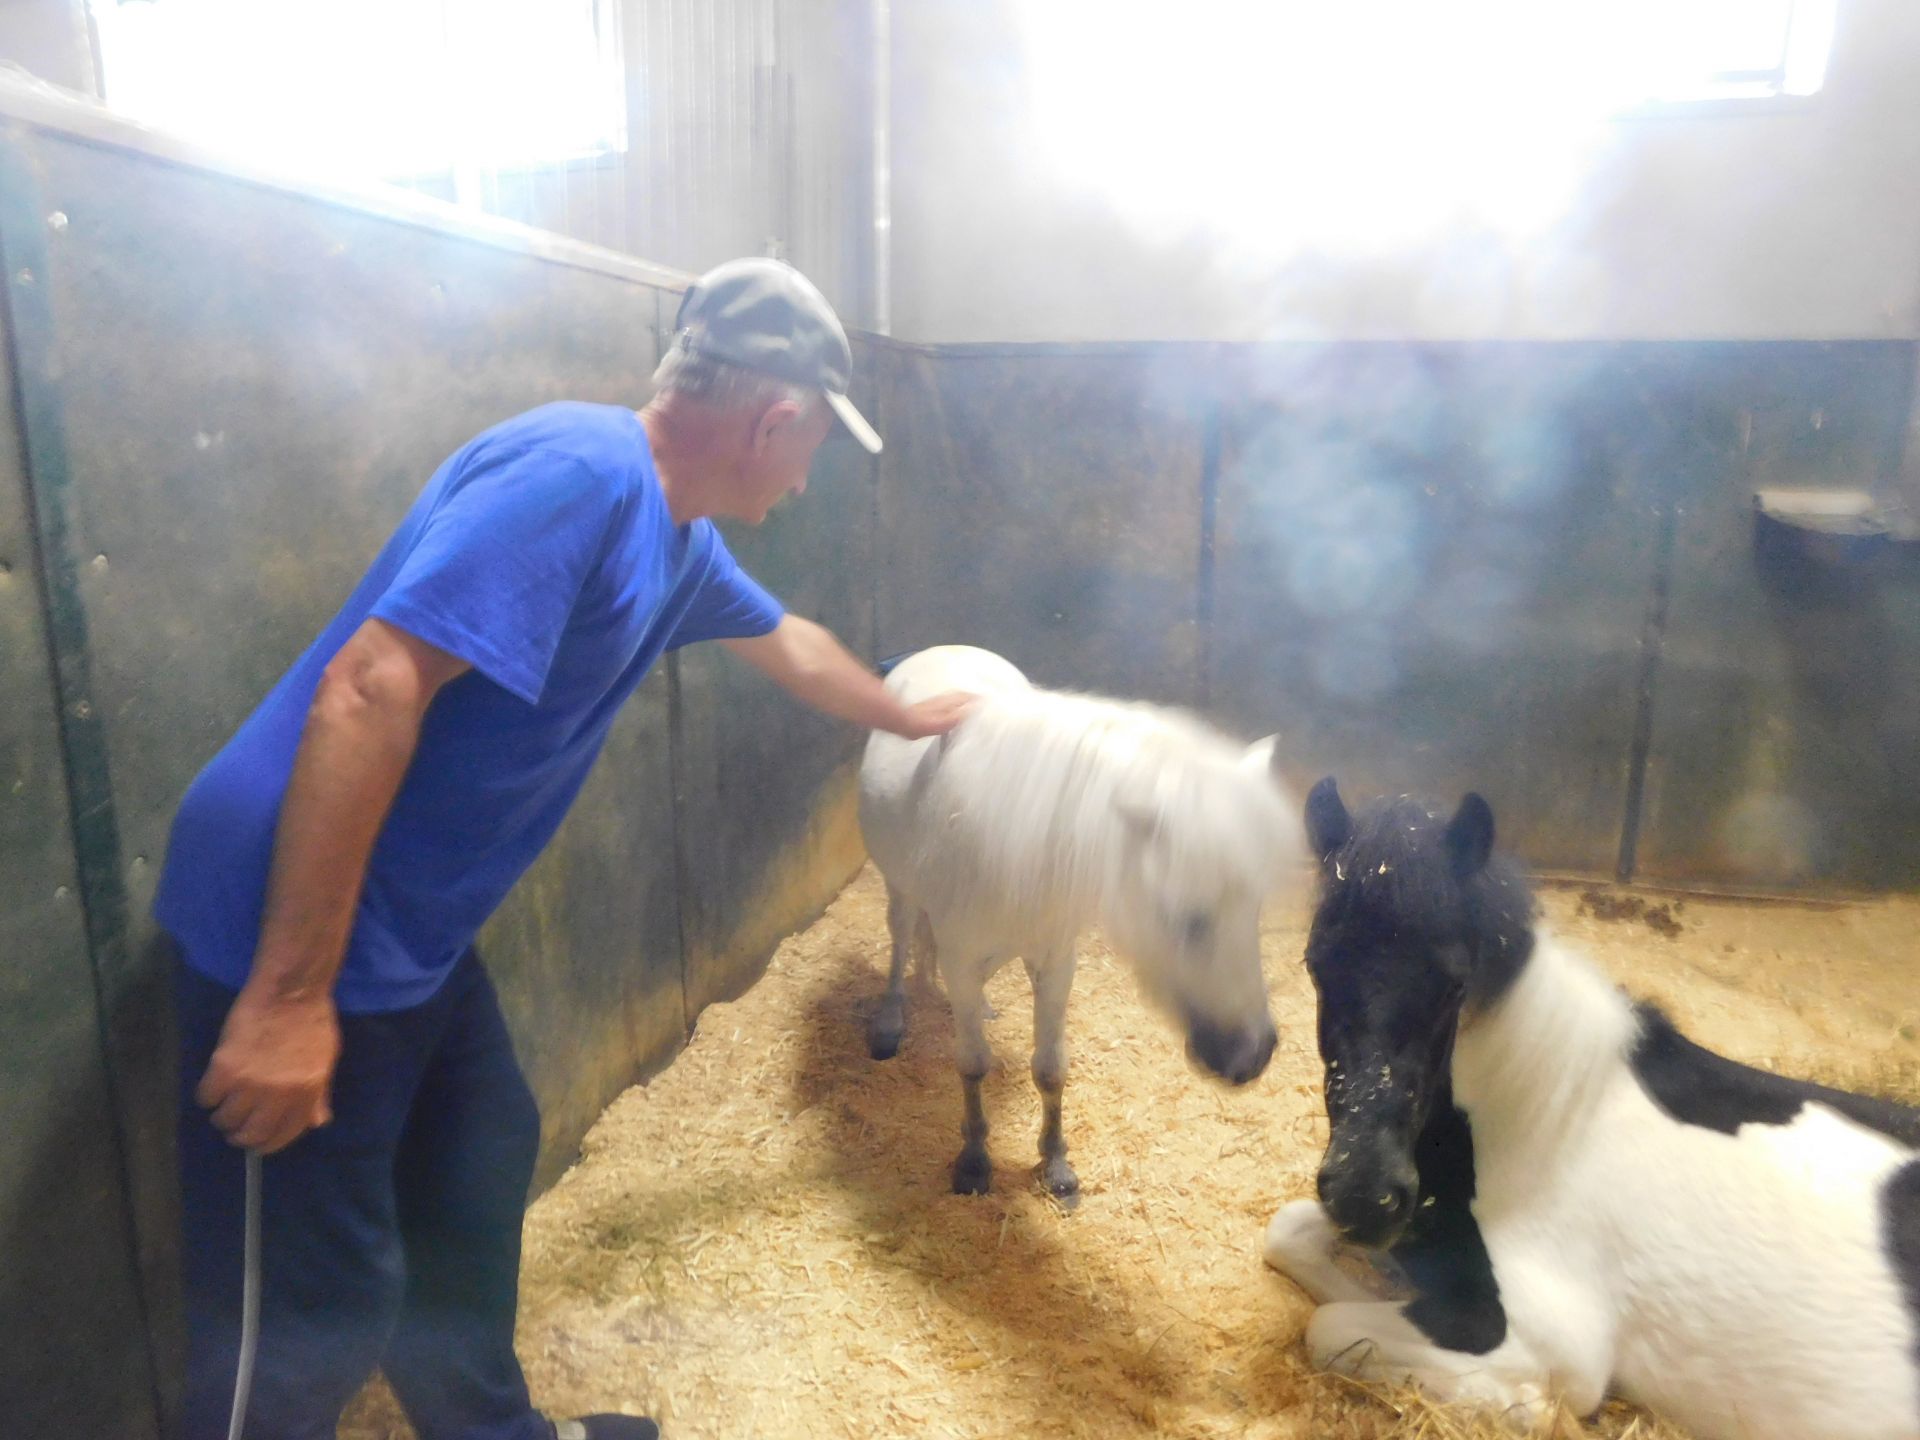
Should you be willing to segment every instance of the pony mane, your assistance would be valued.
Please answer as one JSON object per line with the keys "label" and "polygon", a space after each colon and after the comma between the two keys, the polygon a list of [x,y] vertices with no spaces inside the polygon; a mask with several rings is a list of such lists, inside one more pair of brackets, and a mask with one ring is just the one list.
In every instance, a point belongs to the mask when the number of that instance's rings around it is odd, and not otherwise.
{"label": "pony mane", "polygon": [[1350,836],[1328,861],[1323,902],[1338,908],[1367,902],[1388,907],[1411,928],[1432,933],[1442,930],[1455,908],[1468,933],[1480,942],[1468,1001],[1476,1009],[1492,1002],[1509,987],[1531,955],[1536,903],[1521,868],[1497,848],[1481,871],[1462,882],[1452,872],[1443,837],[1450,817],[1405,794],[1367,804],[1355,815]]}
{"label": "pony mane", "polygon": [[1249,775],[1244,747],[1185,710],[1088,694],[1034,689],[985,696],[950,740],[952,750],[942,765],[963,768],[976,782],[966,790],[972,807],[956,814],[977,872],[971,879],[1021,905],[1063,904],[1084,916],[1097,913],[1117,870],[1114,860],[1130,826],[1155,826],[1167,848],[1173,887],[1217,895],[1226,884],[1265,896],[1299,847],[1288,799],[1267,774]]}

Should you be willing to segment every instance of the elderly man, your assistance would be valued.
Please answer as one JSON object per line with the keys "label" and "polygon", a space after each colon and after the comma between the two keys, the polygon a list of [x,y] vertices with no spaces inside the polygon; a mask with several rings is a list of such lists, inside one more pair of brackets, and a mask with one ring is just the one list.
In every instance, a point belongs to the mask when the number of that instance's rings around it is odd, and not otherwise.
{"label": "elderly man", "polygon": [[423,1440],[651,1440],[653,1422],[609,1414],[556,1423],[534,1410],[513,1347],[522,1212],[539,1138],[538,1115],[472,939],[560,824],[625,700],[665,650],[717,639],[813,708],[911,738],[943,733],[965,712],[961,695],[904,707],[823,628],[790,614],[735,564],[710,517],[758,523],[783,496],[803,490],[810,460],[837,417],[872,452],[881,441],[846,398],[852,352],[831,307],[800,274],[772,260],[740,260],[705,275],[686,295],[653,400],[641,411],[586,404],[549,404],[484,432],[444,463],[338,615],[191,785],[176,819],[154,912],[178,954],[188,1440],[225,1436],[241,1321],[245,1149],[269,1153],[263,1167],[264,1300],[247,1440],[318,1440],[376,1366],[382,1367]]}

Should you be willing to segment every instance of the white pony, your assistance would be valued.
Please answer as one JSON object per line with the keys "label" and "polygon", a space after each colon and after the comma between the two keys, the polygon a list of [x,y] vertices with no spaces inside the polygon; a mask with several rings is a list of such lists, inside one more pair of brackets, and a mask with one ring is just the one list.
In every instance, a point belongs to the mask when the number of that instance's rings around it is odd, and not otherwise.
{"label": "white pony", "polygon": [[1586,1414],[1612,1390],[1667,1414],[1703,1440],[1920,1440],[1920,1111],[1749,1069],[1691,1044],[1658,1010],[1633,1004],[1584,959],[1534,929],[1532,902],[1519,872],[1493,851],[1492,809],[1470,794],[1449,822],[1402,796],[1351,819],[1330,778],[1308,797],[1307,830],[1325,873],[1306,955],[1318,992],[1330,1139],[1319,1177],[1320,1198],[1283,1206],[1267,1230],[1266,1258],[1321,1302],[1306,1336],[1316,1365],[1503,1411],[1522,1424],[1546,1419],[1554,1395]]}
{"label": "white pony", "polygon": [[868,849],[887,882],[892,961],[887,992],[869,1027],[870,1051],[883,1060],[896,1052],[904,1029],[904,973],[913,938],[930,941],[952,1005],[966,1106],[963,1148],[952,1170],[957,1193],[985,1193],[992,1177],[979,1087],[991,1064],[984,983],[1016,954],[1024,960],[1034,992],[1033,1080],[1044,1098],[1041,1181],[1066,1205],[1079,1191],[1061,1132],[1060,1107],[1066,1072],[1064,1026],[1079,933],[1094,921],[1133,966],[1145,996],[1185,1028],[1189,1056],[1221,1079],[1240,1085],[1263,1073],[1277,1041],[1259,956],[1258,923],[1262,903],[1302,856],[1299,825],[1272,772],[1272,741],[1245,749],[1180,711],[1036,689],[1006,659],[970,647],[940,647],[912,654],[891,672],[887,686],[907,703],[948,690],[967,690],[983,698],[957,729],[942,740],[911,742],[880,732],[870,739],[861,771],[860,818]]}

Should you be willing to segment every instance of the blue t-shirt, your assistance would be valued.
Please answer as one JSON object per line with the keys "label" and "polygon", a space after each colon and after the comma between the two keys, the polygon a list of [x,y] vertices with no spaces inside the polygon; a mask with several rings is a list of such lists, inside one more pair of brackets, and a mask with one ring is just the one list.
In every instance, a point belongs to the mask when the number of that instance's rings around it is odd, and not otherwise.
{"label": "blue t-shirt", "polygon": [[442,465],[343,608],[194,781],[177,811],[154,916],[180,943],[191,966],[233,989],[250,973],[262,918],[279,809],[318,679],[331,657],[373,615],[469,662],[474,668],[442,688],[425,715],[416,753],[374,847],[335,996],[343,1012],[388,1011],[423,1003],[554,833],[589,772],[619,708],[662,652],[701,640],[765,635],[782,619],[781,605],[739,568],[710,521],[673,524],[638,416],[619,407],[564,402],[543,406],[482,434]]}

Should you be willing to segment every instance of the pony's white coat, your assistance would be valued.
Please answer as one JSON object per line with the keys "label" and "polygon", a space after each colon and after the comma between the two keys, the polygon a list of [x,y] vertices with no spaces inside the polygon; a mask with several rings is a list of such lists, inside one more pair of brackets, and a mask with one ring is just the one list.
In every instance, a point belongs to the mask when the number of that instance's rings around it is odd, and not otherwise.
{"label": "pony's white coat", "polygon": [[1584,959],[1544,935],[1510,990],[1483,1014],[1463,1018],[1451,1066],[1455,1098],[1471,1122],[1477,1194],[1473,1205],[1509,1321],[1506,1343],[1484,1357],[1435,1348],[1391,1303],[1377,1300],[1331,1265],[1338,1241],[1315,1201],[1285,1206],[1268,1230],[1267,1258],[1323,1301],[1307,1336],[1315,1363],[1384,1379],[1416,1381],[1444,1398],[1469,1399],[1537,1419],[1554,1393],[1585,1414],[1613,1391],[1658,1409],[1706,1440],[1920,1440],[1919,1338],[1885,1243],[1882,1190],[1915,1151],[1814,1101],[1786,1125],[1745,1124],[1733,1135],[1673,1119],[1652,1101],[1629,1063],[1640,1021],[1627,999]]}
{"label": "pony's white coat", "polygon": [[891,885],[916,898],[944,937],[1009,944],[1015,954],[1057,943],[1094,921],[1113,922],[1136,898],[1130,864],[1144,828],[1158,829],[1156,889],[1170,908],[1199,909],[1229,898],[1258,904],[1302,855],[1287,798],[1266,773],[1267,749],[1250,752],[1180,711],[1089,696],[1037,690],[1005,659],[971,647],[941,647],[916,654],[898,667],[889,682],[908,703],[947,689],[970,689],[984,698],[960,729],[942,741],[909,742],[880,731],[870,739],[861,775],[861,821],[870,851]]}
{"label": "pony's white coat", "polygon": [[889,687],[907,703],[956,688],[982,697],[967,719],[946,738],[912,742],[879,732],[870,739],[860,774],[860,818],[869,852],[888,883],[896,955],[888,1003],[895,1003],[902,954],[916,917],[924,916],[954,1008],[963,1076],[985,1072],[984,1000],[978,993],[991,973],[1018,955],[1026,961],[1036,993],[1035,1075],[1044,1090],[1064,1078],[1064,1015],[1078,933],[1095,922],[1133,966],[1147,997],[1188,1024],[1272,1034],[1258,950],[1258,917],[1264,899],[1300,867],[1303,850],[1297,813],[1272,775],[1269,741],[1247,750],[1182,711],[1038,689],[1002,657],[970,647],[938,647],[909,656],[888,678]]}

